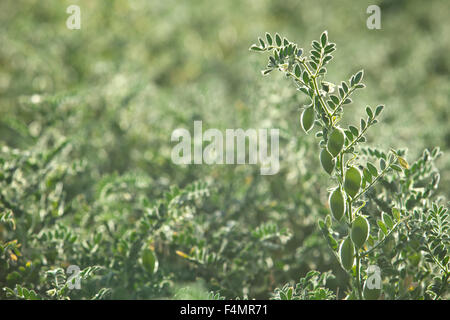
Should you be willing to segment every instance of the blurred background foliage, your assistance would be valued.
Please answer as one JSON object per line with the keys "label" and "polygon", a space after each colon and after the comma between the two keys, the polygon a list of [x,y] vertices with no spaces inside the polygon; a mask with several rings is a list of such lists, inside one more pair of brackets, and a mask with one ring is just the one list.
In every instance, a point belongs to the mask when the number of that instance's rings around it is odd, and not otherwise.
{"label": "blurred background foliage", "polygon": [[[208,291],[218,291],[227,298],[268,298],[275,287],[300,278],[312,269],[323,271],[340,269],[317,228],[317,219],[327,213],[327,177],[319,168],[314,137],[300,134],[299,107],[305,102],[290,83],[277,74],[270,74],[271,82],[261,77],[260,70],[266,58],[248,52],[248,48],[263,32],[278,33],[308,49],[311,41],[328,29],[330,41],[337,43],[336,56],[328,68],[328,80],[337,83],[364,68],[367,88],[356,95],[344,122],[354,122],[364,113],[365,105],[386,104],[383,121],[369,132],[369,144],[383,149],[407,147],[407,159],[416,160],[425,148],[440,146],[444,154],[436,164],[441,173],[440,193],[447,196],[450,191],[450,118],[449,97],[450,40],[449,3],[445,1],[334,1],[316,0],[176,1],[74,0],[68,1],[2,0],[0,6],[0,130],[3,208],[13,210],[17,230],[0,229],[0,241],[19,240],[22,256],[4,263],[0,275],[0,286],[23,285],[40,293],[52,287],[43,280],[43,271],[72,264],[83,266],[100,265],[105,270],[86,290],[109,287],[113,298],[149,298],[176,297],[181,284],[195,282]],[[258,166],[177,166],[171,160],[171,132],[179,126],[193,131],[193,120],[202,120],[204,128],[281,128],[280,172],[273,176],[260,176]],[[159,261],[159,270],[150,276],[140,264],[139,257],[129,245],[153,249]],[[77,240],[60,246],[56,254],[42,233],[66,228],[78,236]],[[371,3],[381,6],[382,30],[368,30],[366,9]],[[66,29],[67,8],[71,3],[81,6],[81,30]],[[148,222],[145,215],[156,208],[168,207],[166,219]],[[9,275],[32,259],[36,270],[26,276]],[[194,203],[173,205],[167,192],[174,197],[186,195]],[[345,274],[337,272],[332,288],[346,285]],[[143,232],[137,222],[153,226],[150,233]],[[99,248],[82,249],[93,240]],[[102,239],[92,240],[98,232],[104,235]],[[92,292],[73,297],[92,297]]]}

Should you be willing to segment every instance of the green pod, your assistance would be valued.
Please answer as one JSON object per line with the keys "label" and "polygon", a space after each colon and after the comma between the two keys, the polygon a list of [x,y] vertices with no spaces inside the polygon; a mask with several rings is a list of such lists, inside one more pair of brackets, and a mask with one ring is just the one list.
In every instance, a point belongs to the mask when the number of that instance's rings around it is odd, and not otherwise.
{"label": "green pod", "polygon": [[148,248],[145,248],[142,253],[142,263],[145,269],[148,273],[152,274],[156,272],[158,268],[158,262],[155,254],[154,251]]}
{"label": "green pod", "polygon": [[344,145],[345,135],[344,137],[344,132],[339,128],[335,128],[330,135],[328,140],[327,147],[328,150],[330,154],[334,157],[336,157],[342,150]]}
{"label": "green pod", "polygon": [[351,238],[354,244],[357,248],[362,248],[364,244],[367,240],[368,239],[370,226],[369,223],[366,218],[362,216],[357,216],[354,220],[352,224],[351,233]]}
{"label": "green pod", "polygon": [[314,111],[313,107],[307,107],[303,112],[301,116],[301,123],[303,130],[307,133],[312,129],[314,122]]}
{"label": "green pod", "polygon": [[345,192],[353,198],[358,192],[360,188],[361,182],[361,175],[360,171],[356,168],[355,167],[351,167],[346,171],[345,175],[344,184],[344,188]]}
{"label": "green pod", "polygon": [[345,201],[344,196],[340,188],[338,186],[330,195],[329,200],[329,204],[331,212],[334,218],[339,221],[341,219],[345,212]]}
{"label": "green pod", "polygon": [[332,156],[326,149],[322,149],[322,150],[320,154],[320,161],[323,168],[330,176],[335,166],[335,162]]}
{"label": "green pod", "polygon": [[340,257],[341,263],[344,269],[349,270],[353,267],[354,261],[354,255],[355,251],[354,246],[350,238],[348,236],[341,244],[339,251],[339,255]]}
{"label": "green pod", "polygon": [[378,297],[379,299],[381,293],[381,289],[370,289],[368,288],[367,279],[364,284],[363,291],[363,293],[364,299],[369,300],[378,300]]}

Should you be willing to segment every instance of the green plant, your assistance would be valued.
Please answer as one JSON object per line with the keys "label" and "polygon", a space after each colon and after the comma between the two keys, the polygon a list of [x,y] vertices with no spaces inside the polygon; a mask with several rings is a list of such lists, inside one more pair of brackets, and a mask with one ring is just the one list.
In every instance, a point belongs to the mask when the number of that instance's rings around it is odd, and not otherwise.
{"label": "green plant", "polygon": [[331,272],[327,272],[321,273],[317,271],[309,271],[304,277],[300,279],[298,283],[294,286],[289,284],[285,284],[282,288],[276,288],[274,292],[271,297],[271,299],[276,300],[316,300],[335,299],[336,297],[334,293],[326,287],[328,281],[334,279],[334,277]]}
{"label": "green plant", "polygon": [[[318,41],[313,41],[309,56],[296,44],[277,34],[273,36],[268,33],[249,49],[253,51],[270,53],[268,65],[262,72],[264,76],[277,69],[294,82],[298,90],[306,96],[308,101],[303,107],[300,119],[301,126],[307,134],[316,128],[315,136],[320,140],[318,157],[325,172],[329,174],[334,185],[330,189],[329,205],[331,212],[324,220],[320,219],[318,224],[335,255],[352,280],[347,298],[363,299],[363,285],[368,266],[382,264],[384,280],[384,297],[393,299],[409,297],[438,299],[444,297],[447,291],[450,272],[448,264],[449,224],[447,209],[437,204],[442,200],[433,201],[432,197],[439,181],[439,175],[432,162],[441,152],[436,148],[431,153],[425,149],[423,156],[410,167],[405,158],[405,150],[392,148],[387,152],[365,147],[367,130],[377,123],[385,106],[380,105],[373,109],[369,105],[365,109],[365,117],[361,118],[359,126],[350,125],[346,127],[342,126],[344,112],[353,101],[351,97],[357,91],[364,88],[362,69],[348,79],[336,85],[325,80],[327,65],[333,58],[332,54],[337,45],[328,41],[328,34],[325,30]],[[390,253],[381,252],[392,240]],[[367,297],[377,297],[365,289]],[[425,252],[425,259],[421,260],[421,252]],[[411,273],[416,268],[416,275]],[[411,259],[416,261],[411,265]]]}

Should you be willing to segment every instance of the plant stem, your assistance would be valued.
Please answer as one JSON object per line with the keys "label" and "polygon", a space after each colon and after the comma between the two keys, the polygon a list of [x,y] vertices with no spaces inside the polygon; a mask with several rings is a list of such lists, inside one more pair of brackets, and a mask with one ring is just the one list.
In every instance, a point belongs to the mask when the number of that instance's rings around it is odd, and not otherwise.
{"label": "plant stem", "polygon": [[356,274],[357,290],[360,301],[361,300],[363,299],[362,294],[361,286],[360,271],[360,263],[359,248],[356,253]]}

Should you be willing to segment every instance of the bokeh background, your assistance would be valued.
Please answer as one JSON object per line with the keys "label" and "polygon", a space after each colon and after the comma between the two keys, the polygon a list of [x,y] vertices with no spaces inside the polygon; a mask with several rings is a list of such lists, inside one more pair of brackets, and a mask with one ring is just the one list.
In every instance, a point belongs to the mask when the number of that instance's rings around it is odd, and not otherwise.
{"label": "bokeh background", "polygon": [[[311,269],[323,271],[339,269],[316,227],[317,219],[326,215],[328,177],[319,168],[316,139],[302,133],[299,123],[300,107],[305,101],[290,82],[274,72],[264,78],[260,75],[268,57],[250,52],[247,48],[266,32],[277,32],[307,49],[323,30],[328,30],[330,41],[337,43],[337,50],[328,68],[328,81],[337,83],[364,68],[367,88],[357,93],[343,120],[348,123],[358,121],[366,106],[386,105],[381,121],[369,131],[368,143],[382,149],[407,148],[407,159],[412,162],[427,148],[439,146],[444,153],[436,164],[441,173],[440,193],[445,196],[450,193],[450,93],[449,89],[450,39],[449,2],[438,0],[355,1],[293,0],[276,1],[262,0],[217,1],[201,0],[180,1],[70,0],[1,0],[0,8],[0,146],[32,154],[51,149],[63,139],[69,139],[70,145],[52,169],[74,162],[81,167],[75,174],[56,177],[63,183],[64,202],[74,208],[53,219],[51,223],[67,225],[82,237],[102,228],[105,221],[116,221],[115,237],[127,237],[141,211],[141,200],[156,201],[173,185],[182,188],[196,181],[208,182],[210,196],[189,215],[151,237],[159,261],[161,278],[141,280],[149,288],[158,282],[158,287],[146,291],[130,285],[125,292],[114,291],[113,297],[149,298],[173,296],[183,283],[198,283],[207,290],[219,290],[227,297],[248,297],[267,298],[270,291],[288,281],[297,279]],[[173,130],[182,127],[193,130],[193,120],[202,120],[204,128],[281,128],[280,159],[281,171],[275,176],[259,176],[259,166],[178,166],[172,163],[170,137]],[[193,247],[220,254],[226,262],[213,266],[184,259],[176,251],[189,252]],[[251,233],[264,223],[272,223],[280,229],[274,242],[252,243]],[[104,261],[60,250],[60,257],[45,263],[56,266],[63,261],[109,265]],[[81,30],[66,29],[67,8],[71,3],[81,6]],[[381,31],[366,28],[367,6],[377,4],[381,9]],[[105,184],[120,179],[118,190],[107,201],[102,197]],[[346,279],[337,272],[336,288]],[[32,229],[35,235],[52,224]],[[17,200],[23,195],[14,188]],[[291,234],[285,239],[283,227]],[[107,255],[109,248],[97,255]],[[38,255],[28,246],[31,255]]]}

